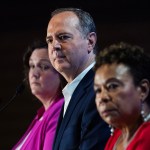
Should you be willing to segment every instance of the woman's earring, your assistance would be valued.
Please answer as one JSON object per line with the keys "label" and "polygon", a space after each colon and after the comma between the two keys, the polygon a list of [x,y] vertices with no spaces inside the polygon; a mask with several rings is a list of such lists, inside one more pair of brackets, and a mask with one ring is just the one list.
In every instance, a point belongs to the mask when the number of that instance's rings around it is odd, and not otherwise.
{"label": "woman's earring", "polygon": [[148,122],[146,121],[150,120],[150,113],[146,115],[145,114],[144,109],[143,111],[144,105],[143,107],[144,104],[142,102],[141,111],[141,115],[143,119],[144,122]]}
{"label": "woman's earring", "polygon": [[109,126],[111,134],[111,136],[113,136],[114,130],[114,126],[113,128],[110,124]]}
{"label": "woman's earring", "polygon": [[141,116],[142,116],[144,123],[145,121],[145,116],[144,115],[145,113],[143,109],[143,102],[141,105]]}

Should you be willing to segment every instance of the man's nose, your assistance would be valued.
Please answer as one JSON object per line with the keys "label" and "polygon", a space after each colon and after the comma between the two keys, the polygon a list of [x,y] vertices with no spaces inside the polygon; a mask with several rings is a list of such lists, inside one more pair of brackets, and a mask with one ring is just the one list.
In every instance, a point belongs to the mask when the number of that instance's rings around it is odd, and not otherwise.
{"label": "man's nose", "polygon": [[54,40],[53,42],[53,46],[54,50],[58,51],[61,50],[61,45],[59,41],[58,40]]}

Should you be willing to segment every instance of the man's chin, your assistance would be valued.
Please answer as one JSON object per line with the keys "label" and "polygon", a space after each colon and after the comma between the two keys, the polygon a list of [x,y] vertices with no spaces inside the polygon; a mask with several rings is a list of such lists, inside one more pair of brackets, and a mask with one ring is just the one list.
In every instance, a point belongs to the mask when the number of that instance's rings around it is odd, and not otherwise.
{"label": "man's chin", "polygon": [[64,73],[68,71],[66,70],[70,70],[70,67],[68,65],[60,65],[55,68],[59,73]]}

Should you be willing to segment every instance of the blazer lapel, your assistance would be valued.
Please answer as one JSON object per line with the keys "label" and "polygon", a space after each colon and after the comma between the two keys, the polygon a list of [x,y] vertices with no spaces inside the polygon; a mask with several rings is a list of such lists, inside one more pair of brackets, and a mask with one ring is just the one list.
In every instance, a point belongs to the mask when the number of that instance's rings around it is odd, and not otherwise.
{"label": "blazer lapel", "polygon": [[[93,81],[94,73],[92,69],[91,69],[81,81],[75,90],[73,94],[67,109],[64,117],[61,123],[59,120],[58,127],[59,129],[57,129],[57,138],[55,145],[59,146],[59,144],[63,135],[65,129],[69,121],[72,114],[73,113],[76,106],[81,99],[81,98],[86,92],[86,88],[87,88],[89,84],[94,84],[92,83]],[[63,112],[61,112],[62,114],[60,115],[63,115]],[[58,131],[59,130],[59,133]]]}
{"label": "blazer lapel", "polygon": [[63,119],[63,114],[64,108],[64,104],[63,104],[60,114],[57,125],[57,127],[54,140],[53,149],[55,147],[57,140],[55,139],[57,139],[60,126]]}

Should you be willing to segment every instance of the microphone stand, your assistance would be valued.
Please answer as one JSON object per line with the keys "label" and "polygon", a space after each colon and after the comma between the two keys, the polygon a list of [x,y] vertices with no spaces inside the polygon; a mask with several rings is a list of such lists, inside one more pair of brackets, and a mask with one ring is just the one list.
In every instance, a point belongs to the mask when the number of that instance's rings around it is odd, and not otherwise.
{"label": "microphone stand", "polygon": [[26,78],[25,78],[20,85],[17,86],[16,91],[15,93],[5,105],[0,108],[0,112],[4,110],[15,98],[17,96],[23,92],[25,88],[24,82],[26,81]]}

